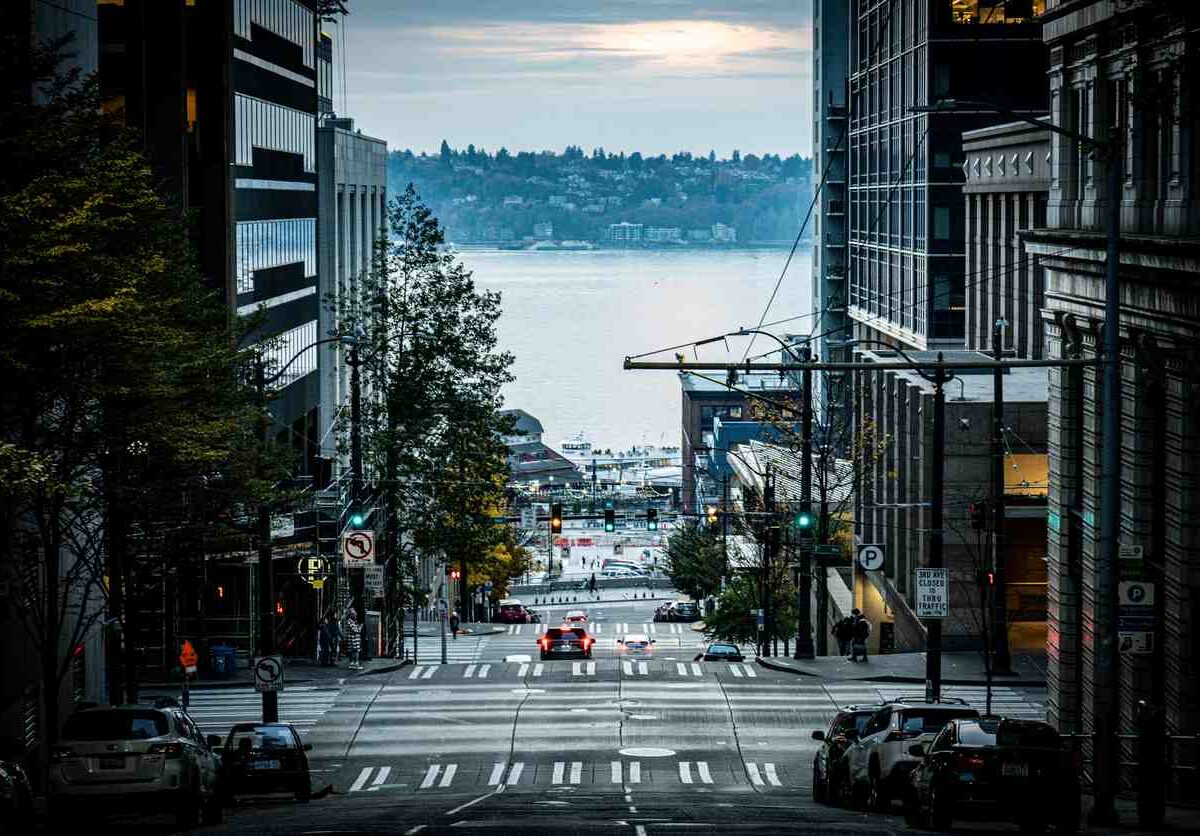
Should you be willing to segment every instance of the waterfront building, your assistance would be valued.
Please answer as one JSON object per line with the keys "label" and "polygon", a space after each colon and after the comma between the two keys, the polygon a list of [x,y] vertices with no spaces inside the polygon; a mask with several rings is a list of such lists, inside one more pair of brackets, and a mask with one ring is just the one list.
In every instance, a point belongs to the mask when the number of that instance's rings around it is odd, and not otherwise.
{"label": "waterfront building", "polygon": [[737,242],[737,235],[736,228],[720,223],[716,223],[711,226],[711,238],[714,242],[728,244]]}
{"label": "waterfront building", "polygon": [[533,227],[533,237],[539,240],[551,240],[554,236],[554,227],[551,221],[546,220],[535,223]]}
{"label": "waterfront building", "polygon": [[694,243],[706,243],[712,240],[712,234],[710,229],[689,229],[687,232],[687,241]]}
{"label": "waterfront building", "polygon": [[680,228],[676,227],[646,227],[644,234],[644,240],[650,243],[682,243],[682,232]]}
{"label": "waterfront building", "polygon": [[619,223],[608,224],[607,237],[609,241],[620,244],[641,243],[643,236],[643,225],[623,221]]}
{"label": "waterfront building", "polygon": [[[1200,501],[1200,313],[1200,204],[1200,133],[1196,129],[1198,8],[1190,3],[1047,2],[1042,24],[1050,55],[1050,113],[1055,126],[1102,139],[1116,126],[1122,144],[1119,237],[1121,437],[1109,439],[1101,434],[1102,386],[1098,366],[1050,371],[1050,426],[1048,716],[1063,732],[1133,734],[1140,700],[1163,713],[1166,735],[1191,735],[1200,730],[1200,537],[1195,511]],[[1102,352],[1106,264],[1106,160],[1057,133],[1050,138],[1052,163],[1046,226],[1025,234],[1026,248],[1045,268],[1044,329],[1048,358],[1095,358]],[[1102,451],[1115,445],[1121,454],[1119,545],[1136,559],[1122,565],[1122,579],[1154,584],[1151,624],[1122,634],[1114,683],[1107,675],[1114,614],[1101,591],[1099,486]],[[1172,744],[1165,781],[1169,797],[1195,798],[1194,751]],[[1104,721],[1115,700],[1120,718],[1116,730]],[[1124,784],[1111,792],[1128,789],[1133,770],[1122,770]],[[1137,759],[1128,744],[1119,760]]]}
{"label": "waterfront building", "polygon": [[1002,348],[1005,354],[1020,358],[1041,359],[1044,343],[1041,311],[1044,300],[1044,276],[1038,258],[1026,252],[1020,235],[1033,228],[1045,227],[1050,178],[1049,132],[1023,121],[963,132],[965,224],[965,286],[966,348],[991,353],[994,327],[998,319],[1004,322]]}

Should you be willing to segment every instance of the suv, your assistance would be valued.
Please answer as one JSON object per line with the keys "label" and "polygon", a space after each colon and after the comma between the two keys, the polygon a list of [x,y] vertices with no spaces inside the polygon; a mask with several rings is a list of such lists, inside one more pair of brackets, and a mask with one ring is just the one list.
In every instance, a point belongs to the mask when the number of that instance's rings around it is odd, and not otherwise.
{"label": "suv", "polygon": [[500,602],[494,617],[496,623],[518,624],[538,622],[539,618],[534,612],[528,609],[519,601],[515,599],[505,599]]}
{"label": "suv", "polygon": [[869,720],[878,709],[878,705],[865,706],[851,705],[841,708],[826,731],[812,731],[812,739],[822,742],[813,760],[813,778],[812,789],[813,799],[819,803],[829,803],[837,800],[841,795],[839,784],[844,780],[845,764],[842,758],[846,751],[858,738]]}
{"label": "suv", "polygon": [[218,790],[219,758],[212,749],[220,744],[219,737],[204,738],[190,716],[172,700],[151,705],[104,706],[81,710],[67,720],[59,744],[52,749],[48,774],[48,808],[52,815],[77,815],[82,808],[71,803],[78,800],[91,812],[99,804],[130,811],[156,810],[174,812],[180,826],[193,827],[202,819],[209,824],[221,821],[222,807]]}
{"label": "suv", "polygon": [[571,655],[577,655],[587,659],[591,659],[594,640],[584,628],[567,625],[557,628],[549,628],[538,640],[541,660]]}
{"label": "suv", "polygon": [[670,621],[689,622],[696,621],[700,616],[698,604],[694,601],[681,601],[675,602],[671,612]]}
{"label": "suv", "polygon": [[980,714],[963,700],[945,699],[939,702],[929,702],[923,698],[888,701],[872,715],[856,741],[846,750],[846,780],[842,787],[852,804],[865,803],[870,810],[885,811],[893,797],[899,797],[908,783],[909,775],[921,760],[909,751],[916,744],[927,745],[950,720],[961,718],[978,718]]}

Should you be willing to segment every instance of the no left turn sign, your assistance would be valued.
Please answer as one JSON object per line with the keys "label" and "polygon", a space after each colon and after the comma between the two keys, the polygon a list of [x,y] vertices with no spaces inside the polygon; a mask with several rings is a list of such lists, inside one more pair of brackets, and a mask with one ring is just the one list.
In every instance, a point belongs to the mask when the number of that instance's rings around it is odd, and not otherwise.
{"label": "no left turn sign", "polygon": [[373,562],[374,542],[373,532],[367,531],[353,531],[344,535],[342,544],[343,566],[350,568],[360,568]]}
{"label": "no left turn sign", "polygon": [[256,690],[261,692],[268,691],[282,691],[284,687],[283,669],[282,658],[278,656],[267,656],[259,659],[256,664],[254,672]]}

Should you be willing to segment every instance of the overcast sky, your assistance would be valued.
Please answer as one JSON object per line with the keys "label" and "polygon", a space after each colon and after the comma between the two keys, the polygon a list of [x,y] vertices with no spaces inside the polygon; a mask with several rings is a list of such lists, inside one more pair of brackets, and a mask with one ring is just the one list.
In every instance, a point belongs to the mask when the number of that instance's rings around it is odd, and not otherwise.
{"label": "overcast sky", "polygon": [[[470,143],[490,150],[561,150],[568,144],[650,154],[687,150],[726,157],[735,147],[744,153],[811,153],[811,45],[810,0],[401,0],[349,0],[350,17],[324,28],[334,39],[338,77],[335,101],[339,114],[353,117],[364,132],[387,139],[390,147],[436,152],[443,138],[460,149]],[[345,98],[340,74],[345,55]]]}

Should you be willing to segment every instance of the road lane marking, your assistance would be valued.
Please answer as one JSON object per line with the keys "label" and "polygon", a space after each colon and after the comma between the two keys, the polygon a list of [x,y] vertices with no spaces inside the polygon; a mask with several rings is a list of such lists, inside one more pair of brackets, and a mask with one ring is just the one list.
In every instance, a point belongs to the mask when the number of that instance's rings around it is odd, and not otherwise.
{"label": "road lane marking", "polygon": [[696,763],[698,773],[702,782],[708,784],[712,784],[713,780],[709,770],[708,764],[704,760]]}
{"label": "road lane marking", "polygon": [[523,663],[519,666],[518,675],[519,678],[524,678],[529,670],[529,664]]}
{"label": "road lane marking", "polygon": [[540,663],[538,663],[534,666],[532,675],[535,677],[539,677],[542,676],[544,665]]}
{"label": "road lane marking", "polygon": [[522,773],[524,765],[522,761],[517,763],[513,764],[509,771],[508,778],[506,782],[507,785],[514,785],[518,783]]}
{"label": "road lane marking", "polygon": [[701,665],[698,663],[693,662],[691,666],[693,672],[695,676],[700,677],[703,675]]}
{"label": "road lane marking", "polygon": [[565,762],[555,762],[553,767],[551,783],[555,785],[562,784],[565,767]]}
{"label": "road lane marking", "polygon": [[408,677],[410,679],[417,679],[423,671],[425,666],[421,665],[416,665],[411,672]]}
{"label": "road lane marking", "polygon": [[753,678],[757,678],[757,674],[752,667],[748,664],[744,665],[745,672],[747,677]]}
{"label": "road lane marking", "polygon": [[569,779],[571,784],[577,785],[581,783],[582,762],[572,762]]}
{"label": "road lane marking", "polygon": [[490,669],[491,664],[483,664],[479,670],[479,677],[477,678],[486,679]]}
{"label": "road lane marking", "polygon": [[634,761],[629,764],[629,783],[634,784],[639,784],[641,779],[640,768],[640,761]]}
{"label": "road lane marking", "polygon": [[764,782],[760,774],[756,763],[747,763],[746,768],[752,784],[756,786],[762,786]]}
{"label": "road lane marking", "polygon": [[366,791],[378,791],[384,783],[389,775],[391,770],[391,766],[381,767],[371,785]]}
{"label": "road lane marking", "polygon": [[432,787],[441,769],[440,764],[433,764],[428,767],[423,780],[418,789],[427,789]]}
{"label": "road lane marking", "polygon": [[439,784],[439,788],[446,788],[450,787],[454,776],[457,770],[457,764],[449,764],[446,768],[443,774],[442,779]]}
{"label": "road lane marking", "polygon": [[349,792],[355,792],[359,791],[369,778],[375,767],[363,767],[359,774],[349,789]]}
{"label": "road lane marking", "polygon": [[428,826],[424,824],[417,825],[404,832],[406,836],[414,836],[419,833]]}
{"label": "road lane marking", "polygon": [[572,662],[572,676],[580,676],[582,672],[582,663],[578,662]]}
{"label": "road lane marking", "polygon": [[501,762],[494,764],[491,774],[488,781],[488,786],[495,786],[499,784],[503,776],[505,768],[505,764]]}
{"label": "road lane marking", "polygon": [[679,675],[684,676],[688,676],[688,671],[686,665],[683,663],[677,663],[677,671]]}
{"label": "road lane marking", "polygon": [[775,763],[765,763],[764,768],[768,782],[777,787],[781,787],[782,785],[777,773]]}
{"label": "road lane marking", "polygon": [[631,662],[627,661],[622,661],[622,669],[623,673],[627,676],[633,675],[633,666]]}
{"label": "road lane marking", "polygon": [[476,664],[470,664],[465,668],[464,673],[464,678],[469,678],[473,677],[476,669]]}
{"label": "road lane marking", "polygon": [[622,763],[619,761],[612,761],[610,765],[611,771],[611,782],[615,784],[622,784]]}
{"label": "road lane marking", "polygon": [[648,675],[648,667],[647,663],[643,662],[638,662],[638,670],[639,674],[644,676]]}
{"label": "road lane marking", "polygon": [[729,668],[731,672],[735,678],[741,678],[744,676],[740,668],[730,663]]}
{"label": "road lane marking", "polygon": [[679,762],[679,774],[681,783],[689,785],[693,783],[690,767],[691,766],[690,762],[682,761],[684,762]]}
{"label": "road lane marking", "polygon": [[437,665],[429,665],[427,670],[423,674],[421,678],[424,679],[428,679],[432,678],[433,674],[437,669]]}

